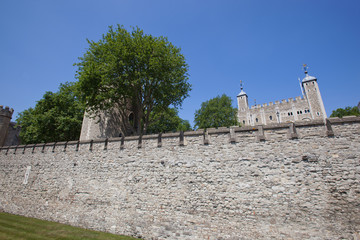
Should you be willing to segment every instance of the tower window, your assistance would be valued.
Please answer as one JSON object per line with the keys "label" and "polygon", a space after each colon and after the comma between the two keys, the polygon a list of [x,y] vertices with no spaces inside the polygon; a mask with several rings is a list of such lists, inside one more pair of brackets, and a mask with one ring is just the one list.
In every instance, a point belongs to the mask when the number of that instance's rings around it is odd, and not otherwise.
{"label": "tower window", "polygon": [[272,116],[269,116],[269,119],[272,120]]}
{"label": "tower window", "polygon": [[317,115],[320,116],[320,112],[317,112]]}
{"label": "tower window", "polygon": [[258,122],[258,118],[256,118],[256,122]]}
{"label": "tower window", "polygon": [[243,124],[245,124],[245,120],[243,120]]}

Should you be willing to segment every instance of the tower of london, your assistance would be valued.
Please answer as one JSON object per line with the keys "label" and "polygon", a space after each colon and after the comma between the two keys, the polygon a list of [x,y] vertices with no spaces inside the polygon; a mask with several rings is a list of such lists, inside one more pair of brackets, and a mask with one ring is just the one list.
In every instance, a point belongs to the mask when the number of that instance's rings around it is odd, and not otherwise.
{"label": "tower of london", "polygon": [[256,105],[249,107],[248,100],[248,95],[245,93],[241,83],[241,92],[237,95],[238,111],[238,120],[242,126],[249,126],[264,125],[276,123],[289,122],[317,120],[327,118],[327,116],[322,99],[316,77],[309,75],[307,69],[306,65],[304,65],[305,75],[300,84],[302,89],[303,95],[302,97],[299,96],[294,98],[290,98],[286,100],[272,102],[259,105]]}

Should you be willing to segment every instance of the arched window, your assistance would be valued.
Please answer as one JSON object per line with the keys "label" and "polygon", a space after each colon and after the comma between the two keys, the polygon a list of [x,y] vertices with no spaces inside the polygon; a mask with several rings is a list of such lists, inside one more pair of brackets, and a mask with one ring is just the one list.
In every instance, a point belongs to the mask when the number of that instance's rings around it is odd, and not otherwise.
{"label": "arched window", "polygon": [[258,118],[256,118],[256,122],[258,122]]}
{"label": "arched window", "polygon": [[269,119],[272,120],[272,116],[269,116]]}

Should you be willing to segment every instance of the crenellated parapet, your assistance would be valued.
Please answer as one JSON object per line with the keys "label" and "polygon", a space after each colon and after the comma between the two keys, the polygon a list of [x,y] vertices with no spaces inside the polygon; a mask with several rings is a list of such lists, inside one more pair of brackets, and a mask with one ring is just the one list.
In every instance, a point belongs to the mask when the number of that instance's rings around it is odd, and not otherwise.
{"label": "crenellated parapet", "polygon": [[273,107],[275,105],[282,105],[280,106],[286,105],[290,103],[306,103],[306,100],[300,96],[296,96],[298,97],[292,98],[284,99],[280,101],[271,102],[257,105],[253,105],[249,108],[252,109],[257,109],[266,108],[270,106]]}
{"label": "crenellated parapet", "polygon": [[3,117],[7,117],[11,119],[14,111],[15,110],[11,108],[11,109],[7,106],[6,105],[5,109],[3,105],[0,105],[0,116]]}
{"label": "crenellated parapet", "polygon": [[[82,151],[106,150],[143,149],[151,150],[155,148],[170,147],[172,148],[176,146],[182,147],[192,145],[212,145],[233,144],[242,142],[246,142],[250,144],[253,142],[272,141],[297,139],[306,138],[313,136],[326,137],[334,137],[334,132],[332,126],[342,126],[345,124],[353,124],[359,127],[360,121],[360,117],[351,116],[342,118],[330,118],[325,123],[321,120],[303,121],[299,121],[295,123],[279,123],[255,126],[244,126],[240,127],[234,126],[229,128],[225,127],[202,129],[192,131],[154,134],[141,136],[132,136],[102,139],[48,143],[43,143],[0,147],[0,152],[6,154],[11,153],[16,154],[23,153],[50,152],[74,152]],[[338,131],[335,135],[340,133]]]}

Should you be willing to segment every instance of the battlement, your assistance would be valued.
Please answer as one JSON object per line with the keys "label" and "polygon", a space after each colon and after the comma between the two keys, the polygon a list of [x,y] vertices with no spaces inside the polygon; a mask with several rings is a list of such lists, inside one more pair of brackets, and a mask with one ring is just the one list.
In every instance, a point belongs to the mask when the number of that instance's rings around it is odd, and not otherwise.
{"label": "battlement", "polygon": [[3,105],[0,105],[0,116],[4,116],[10,118],[11,118],[14,111],[15,110],[11,108],[11,110],[7,105],[4,109]]}
{"label": "battlement", "polygon": [[96,148],[106,150],[113,148],[122,150],[128,148],[156,148],[170,146],[186,146],[190,144],[210,145],[215,144],[237,143],[243,141],[256,142],[303,138],[316,135],[326,137],[331,137],[335,135],[331,125],[341,125],[349,123],[360,123],[360,117],[351,116],[342,118],[330,118],[325,121],[321,120],[304,121],[300,121],[293,123],[282,123],[254,126],[244,126],[240,127],[234,126],[230,128],[226,127],[203,129],[193,131],[145,135],[141,137],[137,136],[93,140],[43,143],[23,145],[0,147],[0,152],[8,154],[10,152],[15,154],[28,152],[30,148],[30,153],[50,151],[52,152],[78,150],[80,149],[90,151]]}
{"label": "battlement", "polygon": [[305,101],[304,97],[298,96],[294,98],[282,99],[284,100],[279,101],[271,102],[257,105],[253,105],[249,108],[252,109],[256,109],[265,108],[269,106],[284,104],[287,104],[292,102],[296,103],[295,102]]}

